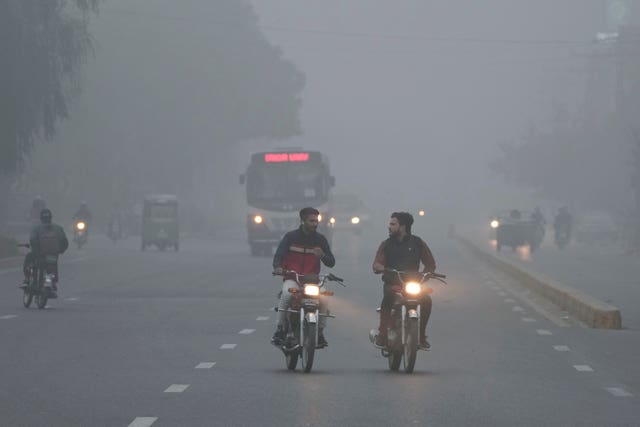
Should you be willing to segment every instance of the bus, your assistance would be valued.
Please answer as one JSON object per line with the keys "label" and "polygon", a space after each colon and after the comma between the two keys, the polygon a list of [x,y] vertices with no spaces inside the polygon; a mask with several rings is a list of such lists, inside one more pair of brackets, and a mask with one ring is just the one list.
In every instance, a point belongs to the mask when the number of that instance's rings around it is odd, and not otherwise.
{"label": "bus", "polygon": [[331,189],[335,184],[335,178],[331,175],[327,156],[317,151],[309,151],[296,148],[286,148],[252,154],[246,172],[240,175],[240,184],[246,185],[246,197],[248,208],[246,223],[248,242],[253,256],[263,255],[268,256],[278,244],[285,233],[300,226],[299,210],[307,206],[312,206],[320,211],[318,231],[326,236],[331,242],[331,230],[328,226],[330,214],[327,210]]}

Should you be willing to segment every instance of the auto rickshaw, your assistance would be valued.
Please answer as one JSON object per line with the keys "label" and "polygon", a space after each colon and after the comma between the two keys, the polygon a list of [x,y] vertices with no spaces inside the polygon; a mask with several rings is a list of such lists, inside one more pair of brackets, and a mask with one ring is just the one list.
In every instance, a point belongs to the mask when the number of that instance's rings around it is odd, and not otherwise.
{"label": "auto rickshaw", "polygon": [[175,251],[179,250],[178,204],[177,196],[171,195],[154,195],[152,196],[147,196],[144,200],[142,216],[142,232],[141,249],[144,251],[148,245],[154,244],[161,251],[165,250],[170,245]]}

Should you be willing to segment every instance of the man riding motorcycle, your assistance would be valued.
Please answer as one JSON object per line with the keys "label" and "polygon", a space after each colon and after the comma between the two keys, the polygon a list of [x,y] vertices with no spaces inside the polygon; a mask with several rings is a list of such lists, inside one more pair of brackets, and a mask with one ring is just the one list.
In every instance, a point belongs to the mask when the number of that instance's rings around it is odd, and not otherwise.
{"label": "man riding motorcycle", "polygon": [[73,217],[74,222],[75,221],[83,221],[87,223],[90,223],[92,219],[92,215],[88,207],[87,202],[83,201],[81,204],[80,208],[76,212]]}
{"label": "man riding motorcycle", "polygon": [[[321,262],[328,267],[334,267],[335,259],[332,253],[327,240],[323,235],[317,232],[319,211],[311,207],[304,207],[299,213],[301,224],[299,228],[285,234],[276,251],[273,260],[274,273],[282,274],[284,270],[293,270],[301,275],[312,274],[320,274]],[[271,340],[274,345],[281,345],[285,338],[284,322],[290,298],[289,288],[298,286],[294,279],[285,275],[280,298],[277,320],[277,328]],[[324,347],[328,345],[324,335],[324,330],[326,323],[326,316],[320,316],[318,334],[318,347]],[[328,307],[327,299],[320,297],[319,313],[326,314]]]}
{"label": "man riding motorcycle", "polygon": [[[52,223],[52,211],[46,208],[41,211],[40,216],[41,224],[33,227],[29,240],[31,251],[26,254],[23,264],[23,272],[25,276],[20,288],[25,289],[29,286],[31,279],[31,266],[38,262],[47,255],[59,255],[65,252],[69,244],[63,228],[61,226]],[[52,289],[56,292],[59,276],[57,267],[57,263],[54,267],[54,279],[52,285]]]}
{"label": "man riding motorcycle", "polygon": [[573,219],[566,206],[562,206],[564,207],[559,208],[558,212],[555,217],[554,222],[554,232],[557,237],[559,235],[563,232],[565,232],[568,240],[570,239],[571,233],[572,223]]}
{"label": "man riding motorcycle", "polygon": [[[389,238],[381,243],[376,253],[372,268],[376,274],[384,273],[382,277],[384,284],[383,290],[384,294],[380,311],[380,322],[375,344],[380,347],[387,347],[387,330],[391,323],[391,311],[395,296],[394,286],[401,284],[397,275],[384,272],[385,268],[408,272],[418,272],[421,262],[424,266],[423,272],[434,272],[436,268],[435,261],[431,251],[425,242],[418,236],[411,234],[411,226],[414,222],[412,214],[405,212],[394,212],[391,216],[388,228]],[[426,335],[426,326],[431,313],[432,305],[432,298],[426,293],[421,297],[420,306],[420,347],[427,350],[431,348]]]}

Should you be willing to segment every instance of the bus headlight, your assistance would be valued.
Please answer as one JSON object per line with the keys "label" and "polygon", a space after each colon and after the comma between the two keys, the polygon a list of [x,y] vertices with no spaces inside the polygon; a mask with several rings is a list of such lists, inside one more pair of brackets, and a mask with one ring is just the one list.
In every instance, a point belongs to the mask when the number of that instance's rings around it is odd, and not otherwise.
{"label": "bus headlight", "polygon": [[355,216],[351,218],[351,223],[355,225],[355,224],[359,224],[360,220],[360,218],[356,216]]}
{"label": "bus headlight", "polygon": [[86,224],[83,222],[81,221],[76,224],[76,229],[81,231],[85,229],[86,228]]}
{"label": "bus headlight", "polygon": [[500,223],[498,220],[492,220],[490,224],[491,228],[495,229],[499,227]]}
{"label": "bus headlight", "polygon": [[318,220],[319,224],[321,222],[323,217],[322,216],[321,214],[318,214]]}
{"label": "bus headlight", "polygon": [[314,296],[318,296],[320,292],[319,290],[319,286],[315,285],[305,285],[304,289],[304,293],[305,295]]}
{"label": "bus headlight", "polygon": [[415,282],[407,282],[405,286],[405,291],[407,294],[414,295],[420,294],[421,290],[421,286],[419,283]]}
{"label": "bus headlight", "polygon": [[262,224],[263,222],[263,217],[260,215],[255,215],[253,218],[254,223],[257,224]]}

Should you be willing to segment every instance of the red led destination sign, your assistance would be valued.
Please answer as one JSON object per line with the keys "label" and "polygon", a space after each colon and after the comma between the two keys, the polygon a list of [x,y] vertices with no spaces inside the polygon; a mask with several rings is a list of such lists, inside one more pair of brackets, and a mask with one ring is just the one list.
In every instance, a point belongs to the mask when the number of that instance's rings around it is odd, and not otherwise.
{"label": "red led destination sign", "polygon": [[298,153],[264,153],[264,161],[268,163],[295,162],[305,162],[309,161],[309,152],[302,152]]}

